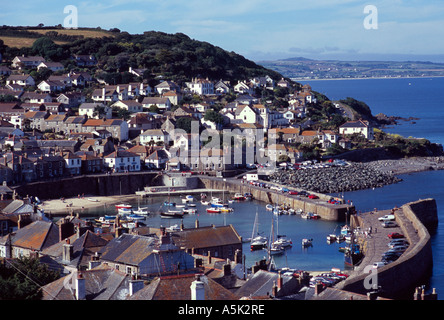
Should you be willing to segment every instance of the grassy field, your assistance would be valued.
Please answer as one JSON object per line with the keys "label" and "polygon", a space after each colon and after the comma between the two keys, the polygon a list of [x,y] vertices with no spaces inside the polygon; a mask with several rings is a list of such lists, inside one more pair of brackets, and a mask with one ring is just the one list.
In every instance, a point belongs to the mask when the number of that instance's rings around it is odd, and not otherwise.
{"label": "grassy field", "polygon": [[[72,29],[27,29],[30,31],[40,33],[43,35],[47,32],[51,31],[55,31],[60,34],[73,35],[82,35],[86,38],[99,38],[108,36],[113,36],[113,33],[107,31],[99,30]],[[22,48],[23,47],[31,47],[36,39],[34,38],[17,37],[5,36],[0,36],[0,39],[4,41],[4,44],[10,47]],[[57,44],[64,44],[69,43],[62,41],[53,41]]]}

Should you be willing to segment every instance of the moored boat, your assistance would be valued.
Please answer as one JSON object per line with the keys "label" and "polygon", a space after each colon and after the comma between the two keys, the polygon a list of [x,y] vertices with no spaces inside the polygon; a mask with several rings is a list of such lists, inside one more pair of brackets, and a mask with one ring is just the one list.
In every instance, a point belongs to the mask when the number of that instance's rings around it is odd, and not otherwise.
{"label": "moored boat", "polygon": [[240,193],[235,193],[234,197],[232,198],[237,201],[241,201],[246,200],[246,197]]}
{"label": "moored boat", "polygon": [[184,213],[180,211],[176,211],[171,210],[163,212],[160,213],[162,219],[163,218],[182,218],[184,214]]}
{"label": "moored boat", "polygon": [[130,214],[132,213],[132,209],[130,208],[119,208],[118,211],[118,213],[123,215]]}
{"label": "moored boat", "polygon": [[207,213],[221,213],[221,209],[220,208],[212,207],[210,208],[208,208],[206,209]]}
{"label": "moored boat", "polygon": [[268,211],[272,211],[273,209],[273,205],[271,204],[267,204],[266,207],[267,212]]}
{"label": "moored boat", "polygon": [[313,239],[304,238],[303,240],[302,238],[302,245],[303,247],[307,247],[312,246]]}
{"label": "moored boat", "polygon": [[124,203],[115,205],[116,208],[119,209],[131,209],[132,207],[132,205],[128,204],[122,204]]}

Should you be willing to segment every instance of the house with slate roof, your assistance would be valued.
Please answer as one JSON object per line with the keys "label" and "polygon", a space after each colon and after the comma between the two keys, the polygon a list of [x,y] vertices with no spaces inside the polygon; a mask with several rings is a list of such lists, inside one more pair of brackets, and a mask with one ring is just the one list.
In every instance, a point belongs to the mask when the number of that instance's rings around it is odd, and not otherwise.
{"label": "house with slate roof", "polygon": [[355,134],[355,133],[363,135],[366,139],[370,140],[374,140],[373,129],[369,122],[365,120],[357,120],[355,121],[349,121],[345,123],[339,127],[339,133],[342,135],[348,135]]}
{"label": "house with slate roof", "polygon": [[110,267],[130,275],[144,276],[151,275],[163,275],[173,273],[184,272],[194,268],[194,258],[176,246],[170,243],[169,236],[164,233],[161,235],[160,240],[156,237],[142,236],[122,233],[119,237],[112,240],[99,252],[101,263],[107,263]]}

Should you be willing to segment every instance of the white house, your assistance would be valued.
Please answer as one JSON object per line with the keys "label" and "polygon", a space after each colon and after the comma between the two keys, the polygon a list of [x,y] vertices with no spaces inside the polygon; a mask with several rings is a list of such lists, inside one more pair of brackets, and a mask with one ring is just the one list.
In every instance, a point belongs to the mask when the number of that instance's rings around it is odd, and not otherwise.
{"label": "white house", "polygon": [[191,82],[186,82],[186,85],[190,92],[195,94],[202,95],[212,95],[215,93],[214,88],[214,83],[211,81],[207,79],[193,78]]}
{"label": "white house", "polygon": [[132,113],[136,113],[144,111],[143,110],[143,105],[136,100],[121,100],[123,101],[118,101],[114,103],[111,107],[116,107],[127,110]]}
{"label": "white house", "polygon": [[159,109],[164,110],[170,110],[171,106],[171,100],[170,102],[169,98],[155,97],[145,97],[142,102],[143,108],[148,108],[153,105],[157,106]]}
{"label": "white house", "polygon": [[244,81],[239,81],[234,87],[234,91],[238,93],[244,94],[248,94],[250,95],[254,93],[254,85],[250,84],[252,83],[247,83]]}
{"label": "white house", "polygon": [[248,105],[238,105],[235,111],[235,118],[236,120],[240,120],[244,123],[254,123],[258,122],[258,116],[256,112],[253,108]]}
{"label": "white house", "polygon": [[[106,104],[100,103],[82,103],[79,107],[79,115],[81,116],[85,116],[85,115],[89,118],[93,118],[97,119],[101,118],[105,118],[109,119],[112,118],[112,108],[105,105]],[[103,114],[94,114],[97,107],[99,107],[103,110]]]}
{"label": "white house", "polygon": [[70,152],[66,152],[63,156],[66,162],[65,167],[68,173],[72,175],[79,175],[81,172],[81,157],[74,154]]}
{"label": "white house", "polygon": [[119,100],[119,95],[115,89],[109,88],[103,88],[101,89],[95,89],[92,94],[92,100],[96,101],[97,102],[115,102]]}
{"label": "white house", "polygon": [[349,121],[345,123],[339,127],[339,133],[342,135],[347,135],[356,134],[354,133],[362,134],[365,138],[369,140],[373,140],[374,138],[373,133],[373,129],[368,121],[362,120],[358,120],[354,121]]}
{"label": "white house", "polygon": [[163,149],[159,150],[156,150],[149,155],[145,160],[145,164],[153,164],[156,168],[161,169],[167,168],[166,167],[166,163],[167,163],[169,159],[169,155],[167,151]]}
{"label": "white house", "polygon": [[24,102],[33,103],[45,103],[52,102],[52,97],[47,93],[27,92],[26,92],[21,96],[21,100]]}
{"label": "white house", "polygon": [[121,150],[117,150],[108,155],[104,157],[104,165],[115,172],[133,172],[140,171],[141,167],[140,156],[134,153],[129,152]]}
{"label": "white house", "polygon": [[39,90],[43,91],[41,92],[52,93],[65,90],[66,87],[65,87],[64,83],[63,83],[59,81],[53,81],[45,80],[41,82],[37,86]]}
{"label": "white house", "polygon": [[145,145],[161,143],[163,143],[163,145],[167,145],[169,141],[169,135],[165,130],[157,129],[149,129],[139,135],[140,139],[140,144]]}
{"label": "white house", "polygon": [[45,62],[46,61],[43,57],[39,56],[31,56],[27,57],[23,56],[17,56],[13,59],[11,67],[16,68],[17,68],[21,69],[22,67],[29,68],[36,68],[41,62]]}

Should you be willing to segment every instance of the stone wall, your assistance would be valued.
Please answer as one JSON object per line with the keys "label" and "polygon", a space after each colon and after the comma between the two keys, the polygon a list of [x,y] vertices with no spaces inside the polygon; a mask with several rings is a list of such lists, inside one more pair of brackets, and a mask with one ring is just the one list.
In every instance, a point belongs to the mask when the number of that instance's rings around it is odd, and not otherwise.
{"label": "stone wall", "polygon": [[[433,265],[433,260],[430,234],[422,221],[428,222],[433,221],[437,222],[437,211],[436,202],[433,198],[402,205],[403,212],[407,219],[405,223],[398,221],[402,229],[413,248],[405,253],[396,261],[381,269],[377,269],[378,285],[384,289],[381,295],[388,298],[403,299],[409,299],[413,297],[414,288],[419,285],[423,284],[427,280],[431,273]],[[364,288],[364,284],[365,278],[371,274],[369,273],[357,277],[351,282],[344,285],[342,289],[362,294],[366,294],[368,290]],[[417,243],[412,243],[409,234],[405,232],[407,227],[410,223],[420,239]]]}
{"label": "stone wall", "polygon": [[19,195],[23,197],[28,196],[36,196],[43,200],[46,199],[56,199],[62,197],[68,198],[77,196],[83,194],[87,195],[106,196],[133,194],[137,191],[143,190],[145,186],[154,185],[161,183],[156,173],[149,173],[139,173],[117,174],[105,175],[81,176],[51,181],[39,182],[31,183],[16,187],[15,189]]}
{"label": "stone wall", "polygon": [[223,181],[222,179],[206,178],[200,178],[200,179],[204,187],[208,189],[216,189],[228,191],[232,193],[242,193],[251,192],[254,198],[254,199],[268,203],[272,203],[287,204],[291,207],[296,209],[300,208],[305,212],[312,212],[320,215],[321,219],[337,221],[345,221],[347,209],[352,209],[352,206],[342,205],[334,205],[328,204],[325,195],[320,195],[321,198],[318,202],[306,201],[302,198],[298,199],[292,196],[288,196],[285,194],[267,189],[257,188],[252,188],[247,184],[234,183],[229,181]]}

